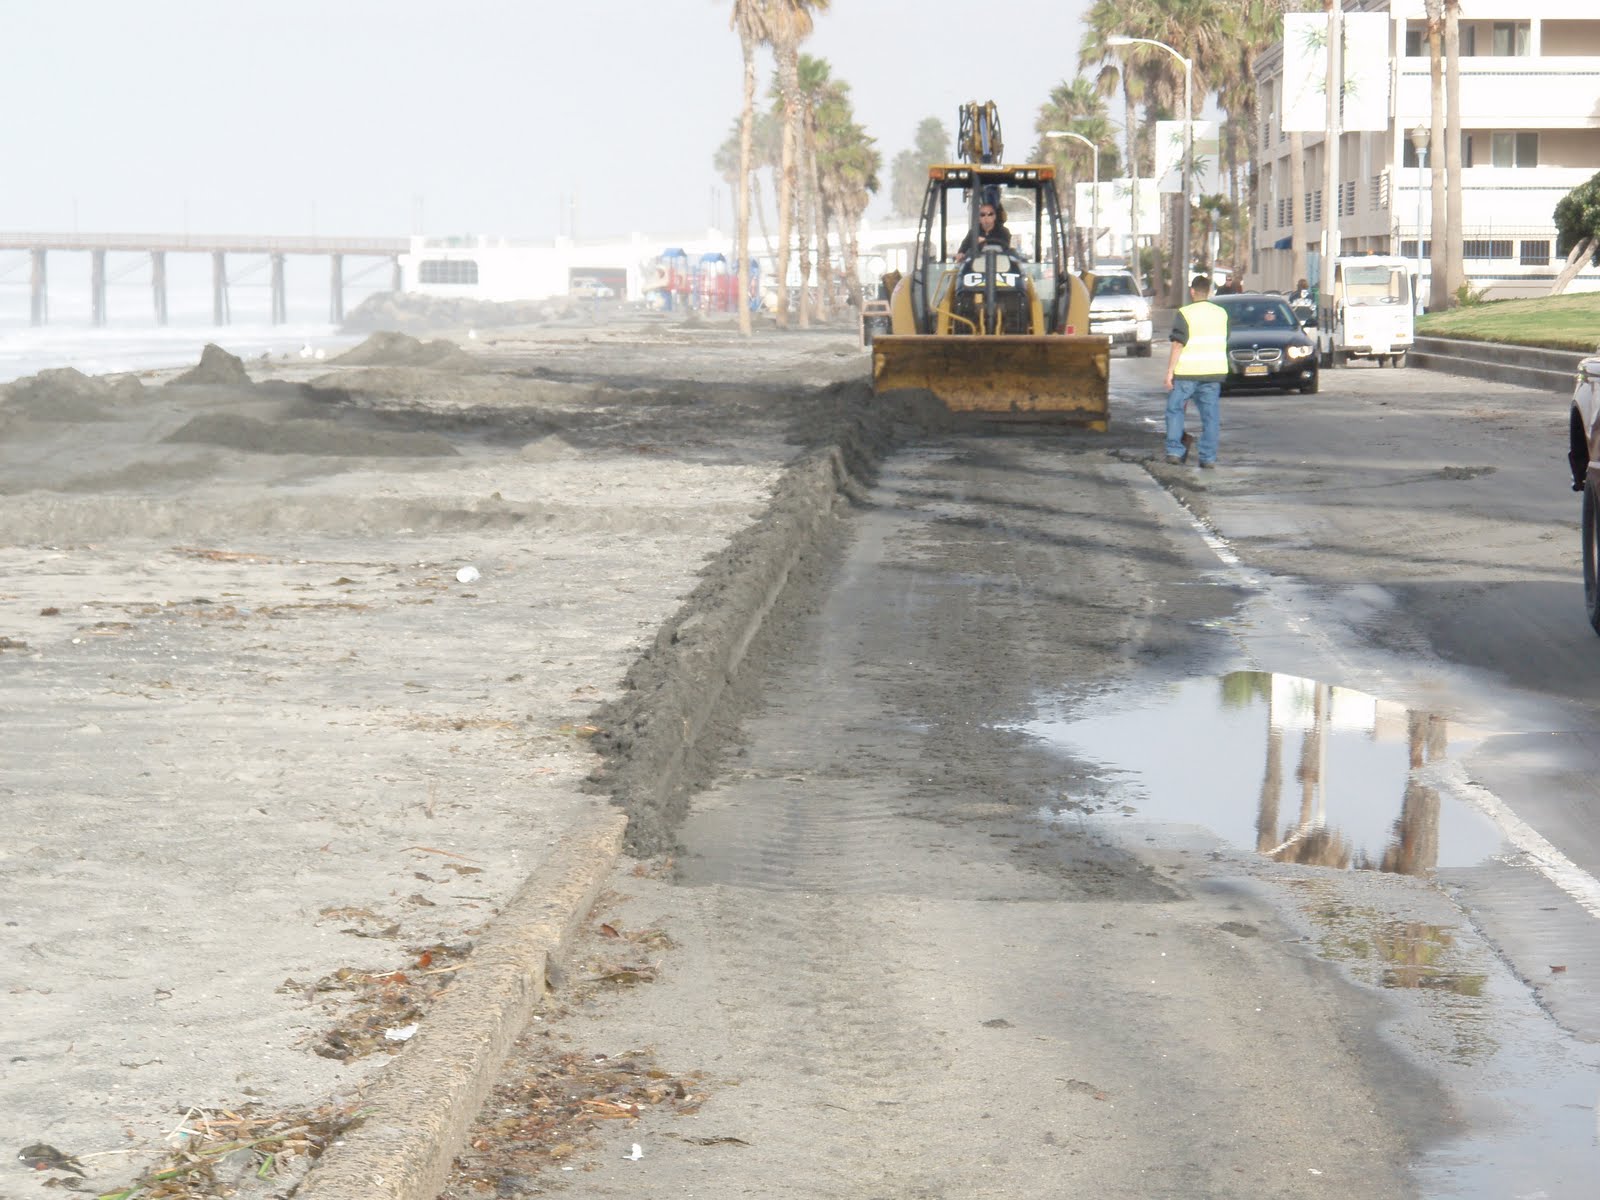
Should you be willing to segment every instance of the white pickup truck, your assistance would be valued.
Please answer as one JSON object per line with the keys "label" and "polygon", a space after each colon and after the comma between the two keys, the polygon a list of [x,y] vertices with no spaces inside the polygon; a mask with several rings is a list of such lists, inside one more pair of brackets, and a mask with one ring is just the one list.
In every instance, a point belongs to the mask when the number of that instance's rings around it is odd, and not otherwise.
{"label": "white pickup truck", "polygon": [[1571,409],[1569,459],[1574,491],[1582,492],[1582,553],[1585,600],[1588,618],[1595,631],[1600,634],[1600,356],[1585,358],[1580,365]]}
{"label": "white pickup truck", "polygon": [[1108,267],[1095,273],[1095,284],[1090,303],[1089,333],[1110,336],[1113,346],[1124,345],[1128,357],[1151,357],[1153,341],[1152,309],[1150,300],[1141,294],[1135,277],[1127,270]]}
{"label": "white pickup truck", "polygon": [[1414,338],[1413,291],[1411,285],[1412,264],[1406,259],[1373,255],[1334,258],[1331,282],[1325,278],[1321,289],[1316,333],[1321,367],[1344,366],[1358,357],[1397,367],[1404,366]]}

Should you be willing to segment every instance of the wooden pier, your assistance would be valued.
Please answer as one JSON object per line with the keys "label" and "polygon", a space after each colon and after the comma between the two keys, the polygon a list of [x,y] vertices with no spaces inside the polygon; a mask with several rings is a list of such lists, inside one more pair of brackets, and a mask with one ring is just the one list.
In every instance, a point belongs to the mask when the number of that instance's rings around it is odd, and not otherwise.
{"label": "wooden pier", "polygon": [[219,326],[230,323],[227,260],[228,255],[266,256],[270,264],[271,320],[275,325],[287,322],[284,262],[288,255],[327,256],[330,262],[330,319],[334,324],[343,321],[344,259],[357,257],[390,260],[393,290],[401,290],[400,255],[410,250],[406,238],[368,238],[89,233],[0,233],[0,251],[22,251],[30,255],[30,320],[36,326],[47,324],[49,311],[47,255],[51,252],[87,252],[90,256],[91,311],[94,325],[107,324],[106,257],[108,253],[149,255],[154,316],[158,324],[167,324],[167,254],[172,253],[210,254],[212,262],[213,321]]}

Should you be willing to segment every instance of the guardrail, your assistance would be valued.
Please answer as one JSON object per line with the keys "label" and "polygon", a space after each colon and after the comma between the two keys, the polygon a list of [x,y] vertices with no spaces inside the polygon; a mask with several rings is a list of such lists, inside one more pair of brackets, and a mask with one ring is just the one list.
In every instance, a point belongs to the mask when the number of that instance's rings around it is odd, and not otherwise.
{"label": "guardrail", "polygon": [[194,252],[377,255],[395,255],[409,252],[409,238],[200,234],[180,233],[42,232],[0,231],[0,251],[26,250],[148,252],[153,251]]}

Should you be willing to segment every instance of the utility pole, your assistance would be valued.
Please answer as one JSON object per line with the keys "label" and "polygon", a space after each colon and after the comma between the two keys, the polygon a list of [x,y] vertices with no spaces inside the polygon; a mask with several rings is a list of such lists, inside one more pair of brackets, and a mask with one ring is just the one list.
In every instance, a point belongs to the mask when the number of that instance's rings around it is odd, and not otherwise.
{"label": "utility pole", "polygon": [[1339,217],[1341,184],[1340,145],[1342,125],[1343,39],[1342,0],[1329,0],[1327,99],[1323,200],[1324,249],[1319,291],[1324,293],[1332,286],[1332,260],[1338,256],[1340,243]]}

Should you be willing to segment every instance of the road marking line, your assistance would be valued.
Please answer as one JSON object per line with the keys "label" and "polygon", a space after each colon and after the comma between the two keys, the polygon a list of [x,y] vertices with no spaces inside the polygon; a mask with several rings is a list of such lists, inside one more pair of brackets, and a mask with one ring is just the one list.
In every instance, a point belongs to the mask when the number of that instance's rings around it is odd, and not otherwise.
{"label": "road marking line", "polygon": [[[1539,872],[1593,917],[1600,920],[1600,881],[1568,858],[1490,790],[1470,780],[1459,761],[1452,757],[1422,770],[1418,776],[1433,776],[1440,787],[1448,789],[1484,814],[1521,856],[1519,862]],[[1176,504],[1199,536],[1218,558],[1282,617],[1291,631],[1319,643],[1323,652],[1338,665],[1349,665],[1324,629],[1307,626],[1283,604],[1273,578],[1244,563],[1228,542],[1177,496],[1158,484],[1158,491]],[[1243,631],[1235,631],[1240,642],[1249,646]]]}
{"label": "road marking line", "polygon": [[1461,764],[1453,759],[1447,759],[1423,769],[1418,775],[1421,782],[1435,782],[1475,806],[1491,820],[1515,849],[1522,855],[1522,861],[1543,875],[1594,917],[1600,920],[1600,882],[1572,861],[1514,812],[1493,792],[1470,779]]}

